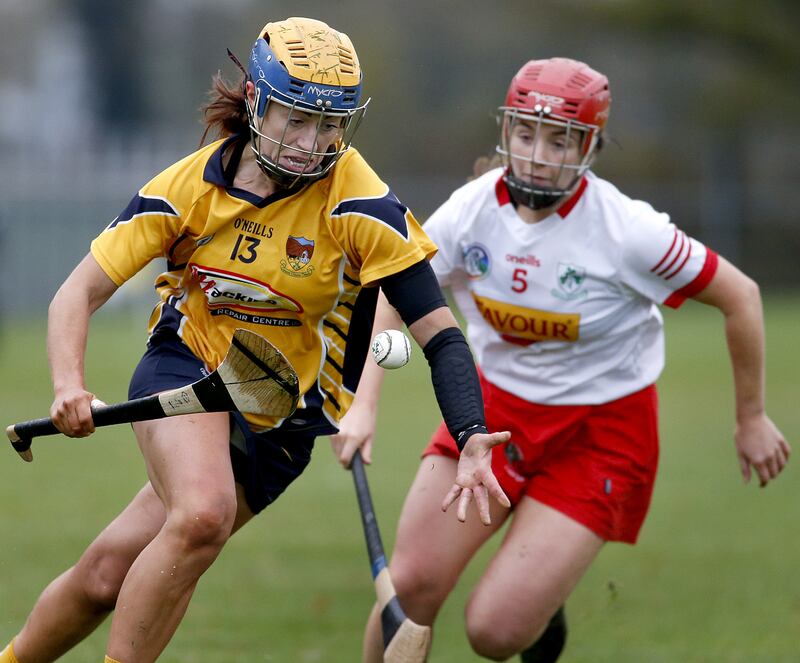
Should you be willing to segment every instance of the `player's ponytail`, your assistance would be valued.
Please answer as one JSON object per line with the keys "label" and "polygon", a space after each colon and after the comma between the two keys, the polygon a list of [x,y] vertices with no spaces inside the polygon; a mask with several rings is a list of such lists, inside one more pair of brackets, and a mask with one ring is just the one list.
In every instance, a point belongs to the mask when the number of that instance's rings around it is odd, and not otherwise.
{"label": "player's ponytail", "polygon": [[205,128],[200,142],[202,146],[210,132],[215,137],[225,137],[235,134],[245,134],[249,133],[249,127],[245,101],[245,94],[243,81],[235,85],[230,84],[224,80],[220,72],[212,77],[212,86],[208,93],[209,101],[201,106]]}

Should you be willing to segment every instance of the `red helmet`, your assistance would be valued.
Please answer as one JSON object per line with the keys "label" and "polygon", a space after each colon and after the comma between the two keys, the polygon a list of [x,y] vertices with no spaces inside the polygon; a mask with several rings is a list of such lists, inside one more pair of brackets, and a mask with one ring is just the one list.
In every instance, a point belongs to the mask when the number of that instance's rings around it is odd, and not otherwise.
{"label": "red helmet", "polygon": [[[568,194],[592,163],[604,128],[608,119],[611,100],[608,79],[584,63],[566,58],[553,58],[544,60],[530,60],[519,70],[510,83],[504,105],[500,107],[503,119],[500,140],[497,150],[508,169],[506,180],[514,199],[535,209],[549,206]],[[511,155],[508,149],[509,134],[514,124],[521,122],[565,126],[567,130],[581,132],[581,159],[579,164],[560,163],[561,169],[573,171],[575,175],[569,186],[556,188],[532,186],[517,178],[511,170]],[[512,155],[532,161],[533,156]]]}
{"label": "red helmet", "polygon": [[566,58],[552,58],[547,60],[533,60],[526,63],[511,80],[504,106],[529,111],[532,115],[542,112],[551,117],[583,125],[596,131],[602,130],[608,119],[611,100],[608,78],[581,62]]}

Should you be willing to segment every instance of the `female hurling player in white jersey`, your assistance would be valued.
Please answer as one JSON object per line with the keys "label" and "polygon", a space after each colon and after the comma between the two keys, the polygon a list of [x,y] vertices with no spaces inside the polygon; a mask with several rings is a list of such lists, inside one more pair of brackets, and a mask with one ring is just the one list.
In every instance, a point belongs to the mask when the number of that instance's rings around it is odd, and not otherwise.
{"label": "female hurling player in white jersey", "polygon": [[[777,476],[786,464],[791,449],[764,410],[764,325],[758,285],[726,260],[685,233],[645,202],[633,200],[588,170],[601,145],[611,101],[607,78],[583,63],[563,58],[527,62],[513,78],[500,113],[499,165],[456,191],[423,226],[440,250],[431,262],[441,285],[449,287],[466,320],[468,336],[480,370],[489,429],[512,431],[511,441],[493,449],[493,470],[513,505],[510,511],[493,502],[489,527],[459,508],[456,519],[442,512],[428,497],[447,490],[461,471],[456,448],[443,428],[434,433],[404,504],[390,569],[400,600],[411,620],[430,625],[464,568],[482,544],[510,518],[508,532],[471,595],[465,612],[467,637],[476,654],[499,662],[519,653],[524,663],[556,661],[565,642],[566,626],[562,605],[607,541],[635,542],[649,507],[658,458],[656,381],[664,364],[663,326],[658,304],[676,308],[689,297],[722,311],[735,384],[736,418],[735,446],[745,481],[754,470],[762,487]],[[345,465],[357,446],[370,452],[381,369],[372,366],[333,445]],[[380,661],[381,624],[375,609],[366,627],[365,661]],[[443,508],[455,499],[457,488],[448,495]]]}

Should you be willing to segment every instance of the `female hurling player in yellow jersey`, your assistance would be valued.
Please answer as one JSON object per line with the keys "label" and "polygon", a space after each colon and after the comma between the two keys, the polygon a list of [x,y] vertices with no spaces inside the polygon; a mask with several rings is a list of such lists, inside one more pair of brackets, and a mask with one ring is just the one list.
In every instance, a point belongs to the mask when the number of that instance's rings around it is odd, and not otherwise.
{"label": "female hurling player in yellow jersey", "polygon": [[90,404],[96,396],[82,374],[90,316],[125,282],[155,258],[166,262],[155,284],[159,299],[149,322],[147,349],[130,383],[131,399],[193,382],[217,367],[239,326],[262,335],[280,349],[298,373],[301,398],[297,411],[286,419],[222,413],[183,416],[133,424],[150,480],[75,563],[44,590],[21,631],[0,655],[0,663],[42,663],[55,660],[88,635],[113,611],[105,661],[147,663],[156,660],[178,627],[200,576],[212,563],[230,536],[280,495],[307,465],[316,436],[333,434],[352,400],[368,350],[379,285],[425,351],[444,419],[463,454],[462,509],[473,497],[483,519],[489,519],[489,496],[508,505],[491,470],[489,449],[508,438],[508,433],[487,433],[477,373],[465,340],[447,306],[428,261],[436,249],[407,209],[350,144],[368,103],[361,101],[362,72],[350,38],[321,22],[301,17],[267,24],[257,36],[240,85],[229,85],[217,76],[205,114],[207,129],[221,138],[172,165],[140,189],[128,206],[93,240],[90,252],[59,289],[49,309],[48,346],[55,396],[50,415],[62,433],[78,438],[94,432]]}

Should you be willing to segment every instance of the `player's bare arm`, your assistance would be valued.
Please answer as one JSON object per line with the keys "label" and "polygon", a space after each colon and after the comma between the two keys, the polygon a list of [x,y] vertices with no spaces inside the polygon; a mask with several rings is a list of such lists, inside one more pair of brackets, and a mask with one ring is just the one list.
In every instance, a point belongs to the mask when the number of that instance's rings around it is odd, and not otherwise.
{"label": "player's bare arm", "polygon": [[77,266],[59,289],[51,303],[48,316],[47,350],[54,390],[54,400],[49,414],[57,427],[67,436],[80,437],[91,434],[94,430],[91,416],[90,405],[94,395],[86,389],[84,378],[84,361],[90,316],[111,297],[117,287],[89,253]]}
{"label": "player's bare arm", "polygon": [[765,402],[764,330],[762,306],[758,285],[728,261],[720,258],[718,270],[711,282],[695,299],[718,308],[725,317],[725,332],[732,366],[736,404],[736,421],[735,442],[744,482],[750,481],[751,469],[756,472],[762,487],[778,476],[788,461],[791,447],[766,413]]}
{"label": "player's bare arm", "polygon": [[[355,396],[350,408],[339,423],[339,434],[331,436],[332,448],[340,463],[345,467],[349,467],[355,450],[360,450],[363,461],[367,464],[371,464],[371,453],[376,425],[379,398],[384,374],[384,370],[369,358],[365,363]],[[373,328],[373,336],[384,329],[401,329],[403,324],[400,316],[381,293],[378,300]]]}

